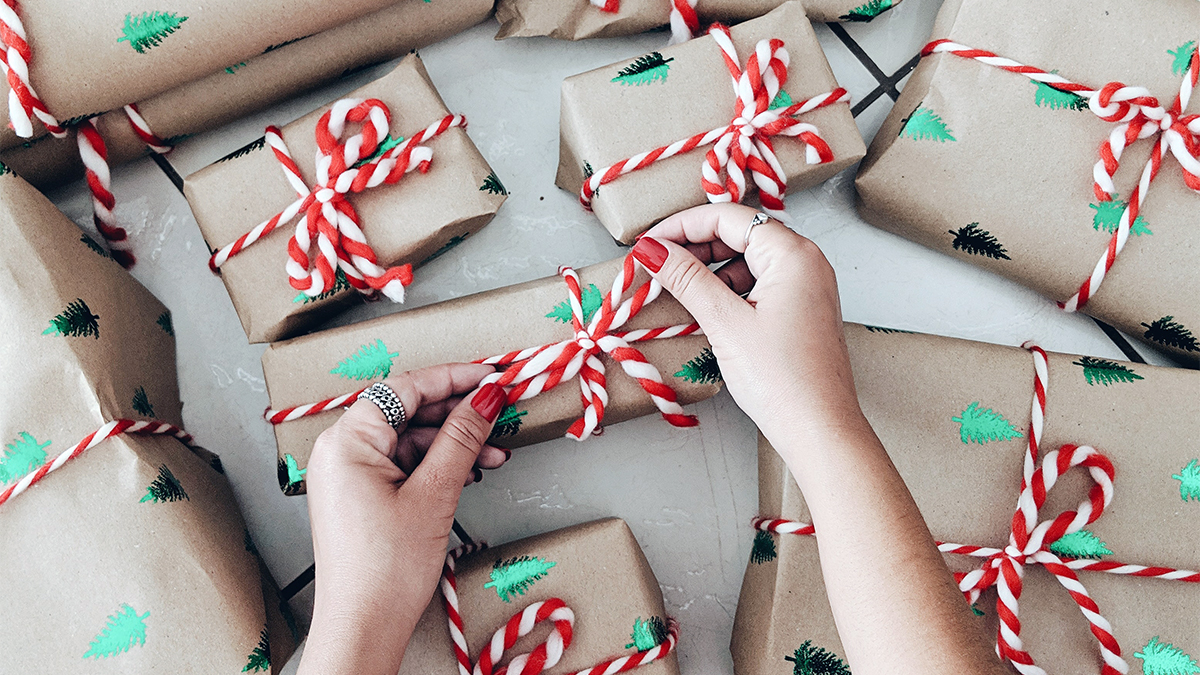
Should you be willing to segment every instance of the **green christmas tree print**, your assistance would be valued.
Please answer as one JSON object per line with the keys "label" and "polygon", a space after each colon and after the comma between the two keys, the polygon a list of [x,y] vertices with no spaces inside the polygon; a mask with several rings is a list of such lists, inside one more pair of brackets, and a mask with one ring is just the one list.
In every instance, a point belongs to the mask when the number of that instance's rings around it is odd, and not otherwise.
{"label": "green christmas tree print", "polygon": [[777,550],[772,535],[768,532],[760,530],[756,532],[750,556],[750,561],[755,564],[763,564],[777,559]]}
{"label": "green christmas tree print", "polygon": [[1187,352],[1200,351],[1200,345],[1190,330],[1175,321],[1173,315],[1168,315],[1148,324],[1144,323],[1140,324],[1148,329],[1144,332],[1144,338],[1163,345],[1176,348]]}
{"label": "green christmas tree print", "polygon": [[1060,556],[1075,559],[1097,559],[1104,555],[1111,555],[1112,551],[1108,549],[1107,545],[1093,533],[1085,529],[1065,535],[1050,545],[1050,551]]}
{"label": "green christmas tree print", "polygon": [[952,417],[951,421],[958,423],[960,427],[960,436],[963,443],[968,444],[972,442],[982,444],[997,440],[1006,440],[1023,437],[1022,433],[1000,414],[995,412],[989,408],[981,408],[979,402],[973,402],[958,416]]}
{"label": "green christmas tree print", "polygon": [[[1093,230],[1112,233],[1117,231],[1121,217],[1128,206],[1127,202],[1118,199],[1119,195],[1114,195],[1112,200],[1108,201],[1089,204],[1089,207],[1096,211],[1093,215]],[[1136,236],[1149,235],[1153,234],[1143,216],[1139,215],[1130,226],[1130,233]]]}
{"label": "green christmas tree print", "polygon": [[705,348],[700,355],[686,363],[674,376],[695,383],[715,384],[724,381],[716,358],[711,349]]}
{"label": "green christmas tree print", "polygon": [[780,89],[768,108],[770,110],[774,110],[788,107],[794,104],[794,100],[787,91]]}
{"label": "green christmas tree print", "polygon": [[523,417],[527,415],[529,411],[519,411],[515,405],[507,405],[501,412],[494,426],[492,434],[492,438],[501,438],[515,435],[519,432]]}
{"label": "green christmas tree print", "polygon": [[1090,385],[1100,384],[1107,386],[1116,382],[1132,382],[1145,379],[1127,366],[1108,360],[1100,358],[1085,356],[1072,364],[1082,367],[1086,382]]}
{"label": "green christmas tree print", "polygon": [[330,372],[347,379],[362,380],[389,377],[394,359],[399,356],[398,352],[390,352],[380,338],[373,343],[361,346],[358,351],[342,361],[334,368]]}
{"label": "green christmas tree print", "polygon": [[71,302],[63,312],[51,319],[49,327],[41,334],[46,335],[73,337],[92,337],[98,339],[99,335],[98,315],[93,314],[84,300],[78,299]]}
{"label": "green christmas tree print", "polygon": [[80,237],[80,241],[92,251],[103,258],[111,258],[110,253],[103,247],[97,243],[90,237],[83,233]]}
{"label": "green christmas tree print", "polygon": [[279,485],[286,495],[293,495],[299,493],[307,469],[300,469],[294,457],[290,454],[285,454],[283,458],[278,461],[277,470]]}
{"label": "green christmas tree print", "polygon": [[799,649],[795,650],[792,656],[785,657],[786,661],[793,662],[793,675],[850,675],[851,671],[847,665],[833,653],[812,644],[811,640],[806,640]]}
{"label": "green christmas tree print", "polygon": [[[0,176],[14,173],[11,168],[4,163],[0,162]],[[26,147],[31,147],[32,143],[22,143]]]}
{"label": "green christmas tree print", "polygon": [[957,230],[949,230],[950,234],[955,235],[951,246],[956,250],[960,250],[968,254],[979,255],[995,259],[1011,260],[1005,248],[992,234],[980,228],[978,222],[973,222]]}
{"label": "green christmas tree print", "polygon": [[1194,659],[1184,652],[1169,643],[1161,642],[1157,635],[1145,645],[1140,652],[1135,653],[1134,657],[1143,661],[1142,668],[1144,675],[1194,675],[1200,672],[1200,667]]}
{"label": "green christmas tree print", "polygon": [[484,182],[479,189],[483,191],[498,195],[508,195],[509,193],[495,172],[493,170],[486,178]]}
{"label": "green christmas tree print", "polygon": [[535,582],[543,578],[550,569],[554,567],[557,563],[540,558],[528,556],[518,556],[505,561],[496,560],[490,575],[491,580],[483,586],[487,588],[492,588],[496,591],[499,598],[510,603],[513,595],[524,595],[527,589]]}
{"label": "green christmas tree print", "polygon": [[424,265],[435,260],[465,241],[470,235],[470,231],[462,235],[453,237],[444,245],[419,264]]}
{"label": "green christmas tree print", "polygon": [[45,463],[47,456],[45,449],[51,442],[38,443],[32,435],[26,432],[19,432],[17,438],[4,446],[4,452],[0,459],[0,485],[5,485],[16,482],[29,473],[34,471]]}
{"label": "green christmas tree print", "polygon": [[261,149],[265,148],[265,137],[261,137],[257,139],[217,160],[215,163],[224,162],[244,156]]}
{"label": "green christmas tree print", "polygon": [[845,22],[865,22],[870,21],[894,6],[892,0],[869,0],[869,1],[857,7],[846,14],[839,17],[839,20]]}
{"label": "green christmas tree print", "polygon": [[1192,459],[1179,473],[1172,476],[1175,480],[1181,481],[1179,487],[1181,499],[1186,502],[1190,500],[1200,501],[1200,459]]}
{"label": "green christmas tree print", "polygon": [[978,603],[971,605],[970,609],[975,616],[980,617],[987,615],[983,610],[979,609]]}
{"label": "green christmas tree print", "polygon": [[260,638],[258,644],[247,657],[247,664],[243,667],[242,672],[269,672],[271,667],[270,658],[270,647],[268,630],[264,627],[260,634]]}
{"label": "green christmas tree print", "polygon": [[651,617],[644,621],[639,616],[634,623],[631,638],[632,642],[626,645],[626,649],[634,648],[639,652],[644,652],[654,648],[666,641],[668,634],[667,624],[660,617]]}
{"label": "green christmas tree print", "polygon": [[868,332],[886,334],[917,334],[913,331],[869,325],[864,324],[863,327],[870,331]]}
{"label": "green christmas tree print", "polygon": [[246,62],[241,62],[230,66],[229,66],[224,69],[226,73],[231,74],[235,74],[237,70],[247,65]]}
{"label": "green christmas tree print", "polygon": [[[581,307],[583,311],[583,320],[586,325],[603,304],[603,294],[596,285],[591,284],[581,290]],[[564,300],[554,307],[552,311],[544,316],[561,323],[569,324],[572,320],[572,311],[570,301]]]}
{"label": "green christmas tree print", "polygon": [[903,124],[900,136],[917,140],[935,140],[939,142],[957,141],[939,115],[931,110],[922,106],[917,108]]}
{"label": "green christmas tree print", "polygon": [[1196,41],[1190,41],[1173,50],[1168,50],[1168,54],[1172,57],[1172,72],[1176,75],[1183,76],[1190,64],[1191,59],[1196,47]]}
{"label": "green christmas tree print", "polygon": [[397,146],[404,142],[405,138],[402,136],[393,137],[389,132],[378,146],[373,154],[360,160],[354,164],[354,167],[360,167],[382,156]]}
{"label": "green christmas tree print", "polygon": [[137,16],[128,13],[125,17],[122,37],[118,38],[117,42],[128,42],[136,52],[143,53],[161,43],[163,39],[178,30],[189,17],[179,16],[173,12],[149,11]]}
{"label": "green christmas tree print", "polygon": [[652,83],[656,81],[666,81],[670,68],[669,64],[675,58],[664,58],[659,52],[655,51],[649,54],[639,57],[630,65],[620,70],[617,76],[610,81],[626,86],[638,86]]}
{"label": "green christmas tree print", "polygon": [[[1044,83],[1033,81],[1036,86],[1035,104],[1040,107],[1044,107],[1054,110],[1066,109],[1080,111],[1088,109],[1088,100],[1081,96],[1072,92],[1064,91]],[[1058,71],[1050,71],[1056,74]]]}
{"label": "green christmas tree print", "polygon": [[83,658],[106,658],[126,652],[135,645],[144,645],[146,637],[145,619],[149,616],[149,612],[139,615],[129,604],[122,604],[116,613],[108,617],[106,626],[90,643],[88,651],[84,653]]}
{"label": "green christmas tree print", "polygon": [[292,39],[276,44],[267,47],[263,52],[265,54],[295,43],[313,36],[311,35],[307,35],[301,37]]}
{"label": "green christmas tree print", "polygon": [[152,405],[149,401],[146,393],[143,387],[139,386],[135,392],[132,401],[132,407],[137,414],[148,417],[154,417],[154,410]]}
{"label": "green christmas tree print", "polygon": [[307,304],[329,298],[343,291],[351,289],[351,287],[343,271],[340,268],[335,271],[335,283],[331,289],[315,296],[310,296],[302,291],[293,299],[293,303]]}
{"label": "green christmas tree print", "polygon": [[157,325],[168,335],[174,337],[175,333],[174,332],[172,317],[171,313],[168,311],[164,311],[156,320]]}
{"label": "green christmas tree print", "polygon": [[158,475],[155,479],[147,488],[147,493],[140,499],[139,503],[151,502],[156,503],[164,503],[190,499],[179,481],[164,463],[159,469]]}

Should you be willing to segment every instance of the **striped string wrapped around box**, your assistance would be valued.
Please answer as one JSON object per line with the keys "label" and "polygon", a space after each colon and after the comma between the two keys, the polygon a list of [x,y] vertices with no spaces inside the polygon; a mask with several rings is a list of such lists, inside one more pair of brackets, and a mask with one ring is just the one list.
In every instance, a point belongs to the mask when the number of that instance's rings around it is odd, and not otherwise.
{"label": "striped string wrapped around box", "polygon": [[771,108],[787,80],[790,57],[782,39],[761,40],[742,68],[728,28],[717,24],[708,31],[719,46],[732,78],[736,98],[734,118],[729,124],[626,159],[596,171],[585,179],[580,192],[580,202],[589,212],[596,190],[626,174],[643,169],[659,161],[712,144],[702,165],[702,184],[710,203],[741,202],[747,193],[746,174],[748,170],[758,190],[763,210],[777,218],[783,216],[783,201],[787,186],[786,175],[775,154],[771,138],[778,136],[798,138],[806,144],[806,160],[810,165],[833,162],[834,154],[816,127],[795,117],[829,105],[849,102],[849,94],[843,87],[775,110]]}
{"label": "striped string wrapped around box", "polygon": [[[1081,570],[1200,583],[1200,572],[1103,560],[1062,558],[1050,550],[1052,544],[1098,520],[1112,500],[1115,470],[1109,458],[1090,446],[1065,445],[1038,460],[1044,420],[1048,376],[1046,353],[1037,345],[1027,344],[1034,357],[1035,374],[1032,412],[1018,504],[1013,517],[1009,545],[1002,549],[937,541],[939,552],[985,558],[981,567],[971,572],[954,574],[960,590],[971,605],[991,586],[997,587],[997,614],[1000,620],[997,638],[997,653],[1024,675],[1046,675],[1024,648],[1018,611],[1024,570],[1027,565],[1042,565],[1067,591],[1089,623],[1102,657],[1101,675],[1124,675],[1129,669],[1110,625],[1075,573]],[[1085,467],[1094,483],[1087,497],[1075,510],[1064,511],[1051,519],[1039,521],[1039,510],[1060,477],[1074,467]],[[782,519],[756,518],[752,527],[764,532],[818,536],[812,524]]]}
{"label": "striped string wrapped around box", "polygon": [[[671,28],[672,36],[671,43],[676,44],[690,40],[699,28],[699,20],[695,7],[698,0],[671,0],[671,7],[668,20]],[[620,0],[589,0],[591,4],[605,12],[616,13],[620,11]]]}

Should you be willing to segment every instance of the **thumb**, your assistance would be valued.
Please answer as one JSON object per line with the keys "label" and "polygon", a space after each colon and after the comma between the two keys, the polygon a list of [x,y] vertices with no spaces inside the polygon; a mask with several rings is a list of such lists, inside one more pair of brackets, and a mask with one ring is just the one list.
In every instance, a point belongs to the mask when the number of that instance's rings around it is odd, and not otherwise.
{"label": "thumb", "polygon": [[453,514],[462,489],[472,471],[479,453],[491,433],[494,423],[506,401],[504,388],[489,382],[476,390],[474,394],[464,399],[449,413],[423,459],[413,472],[406,484],[414,486],[422,497],[436,505],[446,507],[446,512]]}
{"label": "thumb", "polygon": [[632,249],[632,255],[689,311],[707,334],[712,335],[728,329],[747,317],[742,315],[751,311],[751,307],[727,286],[703,263],[685,248],[672,242],[643,236]]}

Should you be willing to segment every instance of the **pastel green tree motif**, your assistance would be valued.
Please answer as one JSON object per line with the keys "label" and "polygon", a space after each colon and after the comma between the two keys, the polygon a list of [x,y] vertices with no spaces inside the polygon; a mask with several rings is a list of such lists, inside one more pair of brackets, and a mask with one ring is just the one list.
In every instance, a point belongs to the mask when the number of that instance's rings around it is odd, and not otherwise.
{"label": "pastel green tree motif", "polygon": [[[1088,110],[1088,100],[1076,93],[1062,90],[1044,83],[1033,81],[1036,86],[1035,104],[1040,107],[1044,107],[1054,110],[1066,109],[1079,111]],[[1056,74],[1058,71],[1049,71]]]}
{"label": "pastel green tree motif", "polygon": [[811,640],[806,640],[792,655],[783,659],[794,663],[793,670],[793,675],[852,675],[849,667],[833,653],[812,644]]}
{"label": "pastel green tree motif", "polygon": [[995,259],[1011,260],[1004,246],[990,233],[985,230],[981,229],[978,222],[974,222],[956,230],[949,230],[950,234],[955,235],[951,246],[956,250],[960,250],[971,255],[980,255]]}
{"label": "pastel green tree motif", "polygon": [[620,70],[617,76],[610,81],[626,86],[639,86],[657,81],[666,81],[670,68],[669,64],[675,58],[664,58],[659,52],[655,51],[649,54],[639,57],[630,65]]}
{"label": "pastel green tree motif", "polygon": [[144,645],[146,637],[146,628],[145,619],[149,617],[149,612],[139,615],[133,607],[123,603],[116,613],[108,617],[106,626],[90,643],[88,651],[84,653],[83,658],[106,658],[126,652],[135,645]]}
{"label": "pastel green tree motif", "polygon": [[147,493],[140,499],[139,503],[151,502],[156,503],[164,503],[190,499],[182,485],[164,463],[159,469],[158,475],[155,479],[147,488]]}
{"label": "pastel green tree motif", "polygon": [[260,638],[257,645],[247,657],[247,663],[243,668],[241,672],[269,672],[271,667],[270,656],[270,647],[268,630],[264,627],[260,634]]}
{"label": "pastel green tree motif", "polygon": [[1200,665],[1185,652],[1169,643],[1163,642],[1156,636],[1145,645],[1140,652],[1135,652],[1134,657],[1143,661],[1142,670],[1145,675],[1194,675],[1200,672]]}
{"label": "pastel green tree motif", "polygon": [[867,22],[872,20],[884,12],[893,7],[893,0],[869,0],[869,1],[855,8],[848,13],[839,17],[839,20],[845,22]]}
{"label": "pastel green tree motif", "polygon": [[370,156],[363,158],[354,164],[354,167],[360,167],[378,158],[404,142],[405,138],[402,136],[393,137],[389,132]]}
{"label": "pastel green tree motif", "polygon": [[137,414],[148,417],[154,417],[154,410],[143,387],[139,386],[135,392],[132,401],[132,407]]}
{"label": "pastel green tree motif", "polygon": [[686,363],[674,376],[695,383],[713,384],[724,381],[716,358],[711,349],[705,348],[700,355]]}
{"label": "pastel green tree motif", "polygon": [[470,235],[470,231],[462,235],[453,237],[444,245],[420,263],[420,265],[424,265],[435,260],[465,241]]}
{"label": "pastel green tree motif", "polygon": [[930,109],[922,106],[917,108],[903,124],[900,136],[917,140],[935,140],[939,142],[956,141],[956,139],[942,119]]}
{"label": "pastel green tree motif", "polygon": [[1172,57],[1172,72],[1176,75],[1180,76],[1184,75],[1191,62],[1192,57],[1196,49],[1196,41],[1190,41],[1173,50],[1168,50],[1168,54]]}
{"label": "pastel green tree motif", "polygon": [[293,303],[308,304],[329,298],[343,291],[351,289],[351,287],[343,271],[340,268],[335,271],[335,281],[333,287],[328,291],[323,292],[315,296],[309,296],[307,293],[301,292],[293,299]]}
{"label": "pastel green tree motif", "polygon": [[179,16],[173,12],[148,11],[136,16],[126,13],[123,29],[123,36],[116,41],[121,42],[128,42],[136,52],[143,53],[152,48],[161,44],[164,38],[178,30],[189,17]]}
{"label": "pastel green tree motif", "polygon": [[175,335],[172,316],[169,310],[163,312],[156,320],[157,325],[168,335],[174,337]]}
{"label": "pastel green tree motif", "polygon": [[29,473],[34,471],[45,463],[47,456],[45,449],[51,442],[38,443],[32,435],[26,432],[19,432],[17,438],[5,445],[4,455],[0,457],[0,485],[5,485],[16,482]]}
{"label": "pastel green tree motif", "polygon": [[1140,324],[1147,329],[1144,334],[1144,338],[1169,347],[1173,347],[1187,352],[1200,351],[1200,344],[1190,330],[1181,324],[1174,321],[1173,315],[1168,315],[1148,324],[1144,323]]}
{"label": "pastel green tree motif", "polygon": [[90,237],[86,234],[81,234],[80,241],[92,251],[103,258],[111,258],[110,253],[103,247],[97,243]]}
{"label": "pastel green tree motif", "polygon": [[863,327],[870,331],[868,332],[886,334],[917,334],[913,331],[869,325],[864,324]]}
{"label": "pastel green tree motif", "polygon": [[644,621],[639,617],[635,620],[631,637],[632,642],[626,645],[626,649],[634,648],[639,652],[644,652],[654,648],[666,641],[669,633],[666,623],[659,617],[653,616]]}
{"label": "pastel green tree motif", "polygon": [[1179,473],[1172,476],[1175,480],[1181,481],[1179,486],[1181,499],[1186,502],[1190,500],[1200,501],[1200,459],[1192,459]]}
{"label": "pastel green tree motif", "polygon": [[509,193],[494,170],[486,177],[484,182],[479,189],[483,191],[498,195],[508,195]]}
{"label": "pastel green tree motif", "polygon": [[[602,305],[603,301],[603,294],[595,284],[591,284],[581,290],[581,307],[583,311],[583,319],[585,324],[589,322]],[[572,311],[570,301],[564,300],[555,306],[553,310],[545,316],[561,323],[569,324],[572,320]]]}
{"label": "pastel green tree motif", "polygon": [[358,351],[342,361],[334,368],[330,372],[347,379],[362,380],[388,377],[391,371],[394,358],[398,357],[398,352],[390,352],[380,338],[373,343],[361,346]]}
{"label": "pastel green tree motif", "polygon": [[493,428],[492,438],[501,438],[515,435],[519,432],[522,422],[522,418],[528,414],[528,411],[519,411],[515,405],[507,405],[501,412]]}
{"label": "pastel green tree motif", "polygon": [[98,315],[93,314],[84,299],[79,298],[71,302],[63,312],[51,319],[49,327],[41,334],[46,335],[73,337],[92,337],[98,339],[99,335]]}
{"label": "pastel green tree motif", "polygon": [[285,454],[283,458],[279,460],[277,467],[278,481],[282,490],[288,495],[298,494],[305,475],[308,469],[300,469],[296,460],[291,454]]}
{"label": "pastel green tree motif", "polygon": [[760,530],[756,532],[752,547],[750,557],[750,561],[754,564],[763,564],[777,559],[777,550],[773,538],[770,533]]}
{"label": "pastel green tree motif", "polygon": [[1051,552],[1063,557],[1075,559],[1097,559],[1105,555],[1109,555],[1113,553],[1102,540],[1089,530],[1081,528],[1081,530],[1065,535],[1054,542],[1049,547]]}
{"label": "pastel green tree motif", "polygon": [[518,556],[505,561],[496,560],[490,575],[491,580],[483,586],[487,588],[492,588],[496,591],[499,598],[510,603],[513,595],[524,595],[527,589],[535,582],[544,577],[551,568],[555,567],[557,563],[541,558],[529,556]]}
{"label": "pastel green tree motif", "polygon": [[973,402],[958,416],[952,417],[951,421],[958,423],[960,427],[960,438],[965,445],[974,442],[980,444],[998,440],[1006,440],[1023,437],[1022,433],[1000,414],[989,408],[981,408],[979,402]]}
{"label": "pastel green tree motif", "polygon": [[[1127,202],[1118,199],[1119,195],[1114,194],[1112,200],[1088,204],[1095,212],[1093,216],[1093,230],[1112,233],[1117,231],[1121,218],[1128,206]],[[1146,219],[1140,214],[1130,226],[1130,233],[1136,236],[1149,235],[1154,234],[1148,227]]]}
{"label": "pastel green tree motif", "polygon": [[1082,367],[1086,382],[1091,385],[1101,384],[1105,386],[1118,382],[1132,382],[1145,379],[1129,367],[1110,360],[1088,356],[1084,356],[1072,364]]}
{"label": "pastel green tree motif", "polygon": [[794,100],[787,91],[780,89],[775,97],[769,106],[768,110],[774,110],[788,107],[794,104]]}

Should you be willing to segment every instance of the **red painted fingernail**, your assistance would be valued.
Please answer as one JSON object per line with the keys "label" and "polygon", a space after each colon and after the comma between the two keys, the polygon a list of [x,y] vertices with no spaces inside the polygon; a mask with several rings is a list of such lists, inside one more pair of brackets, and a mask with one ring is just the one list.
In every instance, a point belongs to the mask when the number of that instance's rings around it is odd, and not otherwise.
{"label": "red painted fingernail", "polygon": [[506,400],[504,389],[495,383],[489,383],[480,388],[471,401],[471,406],[483,417],[490,422],[495,422]]}
{"label": "red painted fingernail", "polygon": [[665,263],[669,254],[668,249],[655,239],[651,237],[644,237],[635,244],[632,250],[633,257],[653,273],[659,272]]}
{"label": "red painted fingernail", "polygon": [[506,462],[511,459],[512,455],[512,451],[508,449],[504,448],[498,448],[505,453],[505,462]]}

